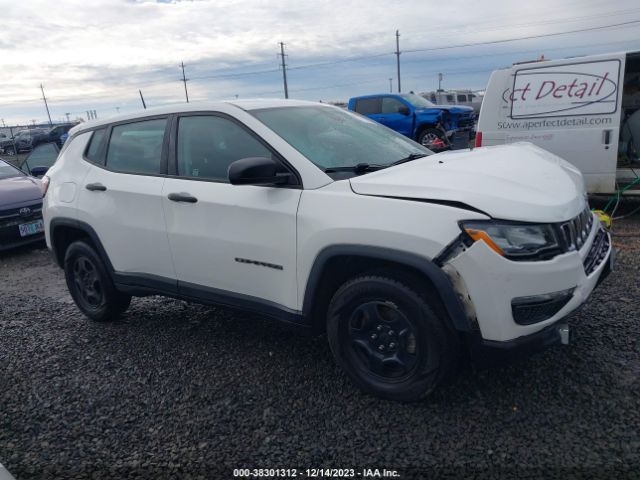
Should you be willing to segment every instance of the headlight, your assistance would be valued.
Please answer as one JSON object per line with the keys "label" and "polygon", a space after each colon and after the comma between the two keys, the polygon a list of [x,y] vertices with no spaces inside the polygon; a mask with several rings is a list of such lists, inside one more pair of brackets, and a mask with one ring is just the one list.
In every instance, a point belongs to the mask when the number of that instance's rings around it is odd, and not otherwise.
{"label": "headlight", "polygon": [[520,224],[508,222],[492,221],[469,221],[460,223],[462,229],[472,241],[484,241],[488,247],[500,255],[516,260],[542,259],[549,258],[560,252],[561,248],[553,226],[546,224]]}

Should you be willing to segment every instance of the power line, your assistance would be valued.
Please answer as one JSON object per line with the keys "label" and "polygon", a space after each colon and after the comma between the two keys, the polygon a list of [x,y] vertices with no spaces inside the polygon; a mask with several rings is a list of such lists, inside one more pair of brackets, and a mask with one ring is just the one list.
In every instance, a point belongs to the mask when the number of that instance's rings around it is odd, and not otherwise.
{"label": "power line", "polygon": [[[634,8],[632,9],[622,10],[610,12],[606,12],[594,15],[576,16],[570,18],[550,19],[532,22],[518,23],[511,23],[503,25],[488,25],[484,28],[480,25],[474,23],[472,33],[502,30],[523,27],[557,24],[566,22],[571,23],[594,19],[600,19],[604,17],[627,15],[640,11],[640,8]],[[469,33],[468,29],[453,29],[439,31],[438,36],[443,37],[454,35],[459,35],[465,33]],[[424,30],[415,30],[408,33],[413,37],[426,33]]]}
{"label": "power line", "polygon": [[507,39],[461,44],[446,46],[424,48],[407,50],[403,53],[414,53],[449,49],[485,45],[497,44],[523,40],[537,39],[584,32],[599,30],[610,28],[622,27],[629,26],[640,23],[640,19],[631,21],[607,25],[577,29],[569,31],[519,37]]}
{"label": "power line", "polygon": [[256,71],[242,72],[223,74],[218,74],[201,76],[191,77],[190,81],[191,80],[199,80],[221,78],[228,78],[246,76],[262,74],[280,72],[280,68],[276,69],[264,70]]}

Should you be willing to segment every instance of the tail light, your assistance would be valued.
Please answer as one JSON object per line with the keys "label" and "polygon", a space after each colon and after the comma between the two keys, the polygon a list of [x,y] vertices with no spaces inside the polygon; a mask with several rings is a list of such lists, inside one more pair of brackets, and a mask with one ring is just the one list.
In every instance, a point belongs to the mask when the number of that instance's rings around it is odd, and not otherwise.
{"label": "tail light", "polygon": [[478,131],[476,134],[475,139],[475,147],[481,147],[482,145],[482,132]]}
{"label": "tail light", "polygon": [[44,197],[46,194],[49,187],[50,180],[48,176],[45,175],[41,180],[41,184],[42,196]]}

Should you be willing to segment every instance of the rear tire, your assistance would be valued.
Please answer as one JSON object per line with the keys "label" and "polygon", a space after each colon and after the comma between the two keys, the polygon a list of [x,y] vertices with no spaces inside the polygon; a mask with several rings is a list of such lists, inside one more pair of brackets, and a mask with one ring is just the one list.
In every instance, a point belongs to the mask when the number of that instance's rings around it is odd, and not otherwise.
{"label": "rear tire", "polygon": [[76,241],[69,246],[65,254],[64,267],[66,282],[70,293],[76,304],[83,314],[95,321],[109,321],[117,319],[130,305],[131,297],[116,290],[104,264],[102,260],[92,247],[84,241]]}
{"label": "rear tire", "polygon": [[454,370],[458,354],[457,337],[444,323],[448,319],[437,316],[438,307],[426,298],[422,297],[401,281],[383,276],[359,276],[347,282],[336,291],[328,307],[327,333],[330,346],[337,363],[357,385],[367,392],[383,398],[402,401],[416,401],[428,395]]}

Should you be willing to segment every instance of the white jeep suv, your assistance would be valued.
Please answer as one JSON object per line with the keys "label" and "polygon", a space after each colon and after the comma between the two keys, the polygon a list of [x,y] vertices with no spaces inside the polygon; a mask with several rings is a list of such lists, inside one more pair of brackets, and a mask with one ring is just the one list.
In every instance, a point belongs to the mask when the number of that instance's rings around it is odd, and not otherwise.
{"label": "white jeep suv", "polygon": [[65,274],[69,290],[79,309],[92,320],[111,320],[126,311],[132,297],[154,294],[250,310],[318,332],[325,332],[336,361],[360,388],[386,398],[411,401],[430,393],[466,355],[481,363],[510,352],[521,353],[569,340],[565,317],[582,304],[611,267],[611,238],[588,209],[581,174],[567,162],[528,143],[438,154],[366,118],[328,105],[296,101],[250,100],[167,108],[83,124],[72,129],[67,143],[45,179],[44,217],[47,243]]}

